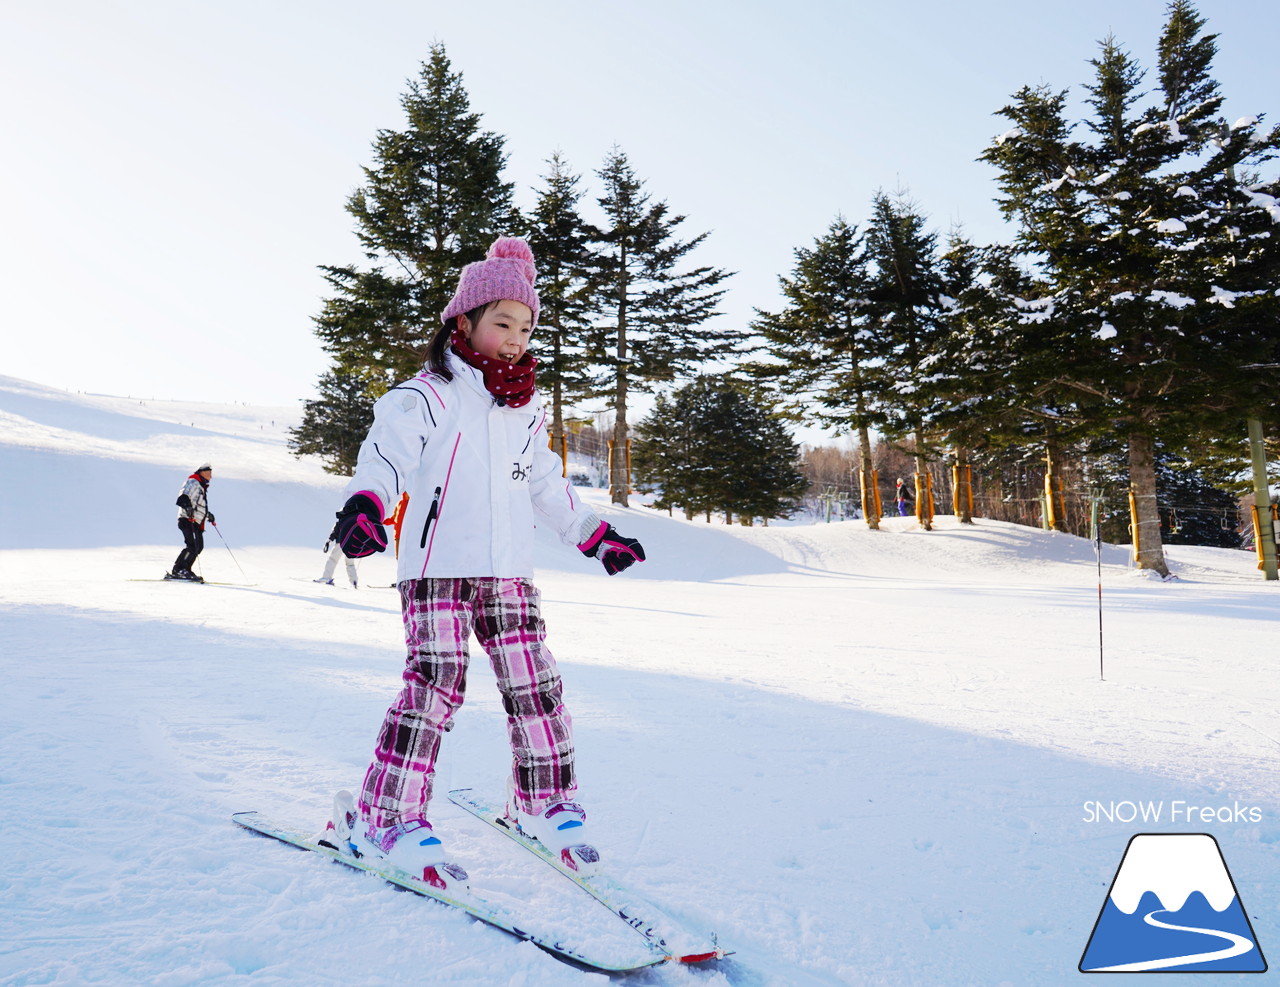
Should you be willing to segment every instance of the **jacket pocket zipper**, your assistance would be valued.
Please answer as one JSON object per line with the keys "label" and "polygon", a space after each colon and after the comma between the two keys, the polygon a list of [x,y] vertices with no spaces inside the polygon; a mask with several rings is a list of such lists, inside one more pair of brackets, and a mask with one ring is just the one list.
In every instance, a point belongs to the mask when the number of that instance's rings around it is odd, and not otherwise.
{"label": "jacket pocket zipper", "polygon": [[420,543],[420,548],[425,549],[427,545],[429,530],[433,521],[438,521],[439,506],[441,491],[441,487],[436,487],[434,494],[434,498],[429,510],[424,526]]}

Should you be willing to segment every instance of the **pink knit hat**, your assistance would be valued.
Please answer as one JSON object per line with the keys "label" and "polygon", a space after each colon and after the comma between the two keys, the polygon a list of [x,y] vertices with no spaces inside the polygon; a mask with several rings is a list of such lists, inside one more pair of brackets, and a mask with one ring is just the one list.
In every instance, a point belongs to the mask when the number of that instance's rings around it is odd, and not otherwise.
{"label": "pink knit hat", "polygon": [[533,326],[537,324],[539,309],[539,298],[533,285],[537,274],[533,254],[525,239],[500,237],[490,247],[485,260],[469,264],[462,271],[456,292],[441,316],[442,323],[492,301],[511,300],[522,302],[532,310]]}

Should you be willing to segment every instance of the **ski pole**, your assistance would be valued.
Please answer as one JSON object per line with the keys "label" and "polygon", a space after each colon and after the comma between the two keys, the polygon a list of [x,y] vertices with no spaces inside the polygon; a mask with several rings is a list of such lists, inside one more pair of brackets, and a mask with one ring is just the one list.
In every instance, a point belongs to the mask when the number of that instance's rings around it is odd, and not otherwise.
{"label": "ski pole", "polygon": [[1102,582],[1101,555],[1100,547],[1101,543],[1100,527],[1095,536],[1095,552],[1097,560],[1098,582],[1098,611],[1100,680],[1105,681],[1104,667],[1103,636]]}
{"label": "ski pole", "polygon": [[1091,527],[1091,536],[1094,543],[1097,565],[1098,587],[1099,664],[1100,680],[1105,681],[1103,658],[1103,625],[1102,596],[1101,541],[1101,532],[1100,517],[1102,502],[1102,490],[1099,486],[1090,490],[1091,507],[1090,515]]}
{"label": "ski pole", "polygon": [[231,550],[227,541],[216,524],[216,522],[211,521],[210,523],[218,534],[223,543],[243,577],[247,580],[248,578],[243,569]]}

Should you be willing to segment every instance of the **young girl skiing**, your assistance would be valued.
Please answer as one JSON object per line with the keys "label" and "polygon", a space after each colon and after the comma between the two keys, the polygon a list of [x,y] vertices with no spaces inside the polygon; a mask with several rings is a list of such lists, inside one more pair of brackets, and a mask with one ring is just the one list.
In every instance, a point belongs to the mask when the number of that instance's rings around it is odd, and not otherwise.
{"label": "young girl skiing", "polygon": [[521,239],[499,238],[485,260],[466,266],[429,349],[425,370],[379,398],[335,532],[348,558],[384,551],[387,539],[382,520],[405,491],[410,495],[403,514],[397,576],[408,652],[402,690],[386,715],[358,800],[358,816],[350,836],[353,851],[375,855],[442,888],[467,877],[450,861],[427,816],[440,741],[464,700],[469,638],[473,630],[491,661],[507,714],[513,764],[508,786],[508,815],[526,834],[539,840],[570,866],[586,872],[598,861],[577,802],[571,719],[563,704],[560,675],[546,644],[539,594],[531,582],[534,517],[614,574],[646,557],[638,541],[620,536],[581,502],[561,474],[561,460],[549,450],[544,413],[533,383],[537,361],[526,351],[540,312],[532,251]]}

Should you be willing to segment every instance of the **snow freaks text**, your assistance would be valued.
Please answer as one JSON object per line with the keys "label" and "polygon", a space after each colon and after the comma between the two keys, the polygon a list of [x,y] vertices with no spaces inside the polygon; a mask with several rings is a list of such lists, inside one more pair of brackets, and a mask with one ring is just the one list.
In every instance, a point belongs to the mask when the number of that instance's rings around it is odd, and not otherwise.
{"label": "snow freaks text", "polygon": [[1114,801],[1088,800],[1083,803],[1083,823],[1110,822],[1156,824],[1223,824],[1258,823],[1262,821],[1263,813],[1261,807],[1244,805],[1236,801],[1229,805],[1205,806],[1181,800],[1139,801],[1128,800]]}

